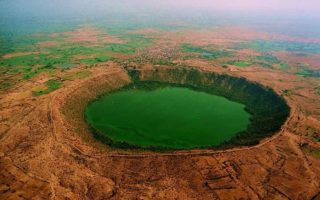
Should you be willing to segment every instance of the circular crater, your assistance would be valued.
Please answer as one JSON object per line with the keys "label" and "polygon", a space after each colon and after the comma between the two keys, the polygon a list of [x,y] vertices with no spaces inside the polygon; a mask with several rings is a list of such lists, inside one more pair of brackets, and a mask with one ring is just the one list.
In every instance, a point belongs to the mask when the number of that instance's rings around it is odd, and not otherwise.
{"label": "circular crater", "polygon": [[133,146],[138,146],[144,148],[157,147],[162,148],[185,149],[216,146],[229,140],[239,132],[245,131],[250,123],[250,114],[244,110],[245,105],[231,101],[223,97],[183,87],[171,86],[161,84],[149,83],[149,88],[135,84],[118,91],[107,94],[93,102],[86,108],[86,119],[91,126],[102,134],[104,134],[114,141],[119,142],[125,142]]}
{"label": "circular crater", "polygon": [[205,73],[198,70],[172,69],[168,70],[157,70],[145,71],[133,70],[128,72],[133,80],[131,84],[100,96],[89,103],[85,110],[85,117],[95,138],[111,146],[122,148],[137,148],[158,150],[167,149],[222,148],[231,148],[237,146],[245,146],[258,144],[260,140],[271,135],[279,130],[288,117],[290,109],[283,98],[279,96],[271,89],[245,79],[212,73]]}

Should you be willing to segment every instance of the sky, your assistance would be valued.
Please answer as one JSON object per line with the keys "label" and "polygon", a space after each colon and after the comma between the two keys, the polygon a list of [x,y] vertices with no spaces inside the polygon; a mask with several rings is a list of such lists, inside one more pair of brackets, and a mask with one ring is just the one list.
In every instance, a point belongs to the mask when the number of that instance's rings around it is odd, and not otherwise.
{"label": "sky", "polygon": [[270,29],[287,29],[291,32],[307,31],[315,36],[320,37],[320,0],[0,0],[0,24],[5,25],[9,28],[11,22],[20,22],[29,20],[38,21],[48,20],[61,22],[72,19],[83,21],[102,19],[109,20],[124,20],[140,22],[141,20],[150,21],[186,21],[201,24],[207,24],[211,22],[219,23],[226,23],[235,22],[241,24],[248,24],[262,27],[266,26]]}
{"label": "sky", "polygon": [[[223,11],[248,11],[252,12],[259,11],[269,11],[284,12],[303,11],[320,12],[320,0],[228,0],[230,1],[222,0],[184,0],[183,3],[189,7],[198,7],[206,9],[215,9]],[[176,1],[170,1],[175,3],[177,7],[181,3]],[[306,14],[308,13],[303,13]]]}
{"label": "sky", "polygon": [[236,13],[242,14],[245,13],[257,14],[262,13],[271,15],[277,15],[282,16],[295,14],[304,17],[309,16],[320,17],[320,0],[27,0],[0,0],[0,8],[3,14],[10,12],[33,15],[42,14],[61,14],[61,12],[74,14],[85,13],[91,14],[113,12],[131,12],[156,11],[187,12],[192,15],[192,11],[196,12],[203,11],[207,12]]}

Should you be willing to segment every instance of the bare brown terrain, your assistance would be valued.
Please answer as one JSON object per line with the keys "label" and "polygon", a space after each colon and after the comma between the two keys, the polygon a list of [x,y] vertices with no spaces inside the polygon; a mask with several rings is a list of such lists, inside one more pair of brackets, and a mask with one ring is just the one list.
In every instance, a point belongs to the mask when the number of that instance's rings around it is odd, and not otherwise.
{"label": "bare brown terrain", "polygon": [[[310,84],[301,81],[295,82],[289,74],[280,77],[288,81],[276,82],[277,73],[269,71],[259,71],[246,69],[235,71],[219,68],[209,68],[199,63],[197,68],[205,72],[227,73],[236,76],[242,76],[272,87],[280,94],[285,89],[298,85],[306,85],[305,89],[295,92],[301,94],[286,99],[292,109],[290,117],[280,132],[256,146],[217,151],[213,150],[195,150],[160,153],[144,151],[133,151],[112,149],[93,140],[81,114],[87,102],[98,95],[125,85],[131,82],[126,70],[117,63],[108,62],[89,69],[93,75],[87,78],[66,82],[62,88],[40,98],[32,97],[28,89],[31,83],[19,85],[6,94],[1,94],[0,181],[0,199],[7,199],[195,199],[320,199],[320,160],[311,155],[312,149],[319,149],[319,143],[310,140],[309,135],[320,133],[318,97],[313,96],[308,89]],[[140,67],[144,80],[156,68],[149,65]],[[40,75],[33,85],[44,81]],[[161,68],[165,80],[166,67]],[[128,67],[138,68],[133,63]]]}
{"label": "bare brown terrain", "polygon": [[[162,32],[156,29],[139,30],[131,33],[144,35],[155,40],[152,45],[131,55],[117,52],[108,52],[116,61],[101,62],[92,66],[81,64],[68,70],[44,71],[25,81],[18,81],[17,75],[1,75],[1,83],[14,80],[14,86],[4,91],[0,90],[0,199],[184,199],[219,199],[224,200],[239,199],[320,200],[320,161],[319,157],[320,141],[320,97],[314,89],[320,88],[320,78],[299,76],[295,74],[297,70],[293,65],[299,63],[307,63],[310,69],[319,69],[319,55],[297,56],[280,51],[271,53],[289,63],[287,71],[278,70],[276,64],[271,68],[261,67],[259,63],[254,63],[249,67],[238,67],[227,63],[223,68],[221,63],[235,58],[202,59],[196,56],[188,57],[189,53],[176,50],[183,43],[193,44],[198,46],[215,45],[228,49],[232,45],[248,40],[261,39],[284,39],[290,41],[303,41],[307,39],[264,33],[238,27],[229,27],[215,31]],[[167,74],[171,68],[197,69],[204,73],[217,73],[246,78],[272,88],[280,95],[284,97],[291,109],[290,116],[280,131],[265,139],[255,146],[218,150],[210,149],[167,152],[115,149],[94,140],[84,119],[83,112],[88,102],[100,95],[128,84],[132,81],[127,70],[134,69],[140,71],[140,79],[149,80],[152,73],[158,73],[159,81],[181,82],[185,80],[175,80]],[[121,39],[105,34],[94,29],[86,28],[65,33],[68,42],[85,44],[91,46],[110,43],[125,44]],[[62,87],[50,93],[39,96],[32,95],[37,89],[45,87],[45,83],[52,78],[63,81]],[[239,60],[252,56],[262,56],[261,52],[249,48],[236,51],[234,56]],[[7,58],[36,54],[33,52],[6,54]],[[57,46],[57,42],[49,41],[36,44],[40,46]],[[95,55],[81,55],[74,55],[77,61],[83,58],[94,58]],[[85,71],[86,75],[80,78],[74,75]],[[57,32],[52,38],[62,34]]]}

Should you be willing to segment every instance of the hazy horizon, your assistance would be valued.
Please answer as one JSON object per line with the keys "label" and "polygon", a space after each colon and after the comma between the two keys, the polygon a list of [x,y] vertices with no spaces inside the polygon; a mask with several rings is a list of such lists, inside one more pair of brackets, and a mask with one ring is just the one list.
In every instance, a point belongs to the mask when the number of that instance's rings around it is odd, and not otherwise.
{"label": "hazy horizon", "polygon": [[320,20],[320,1],[314,0],[301,1],[299,0],[284,0],[280,1],[274,0],[265,1],[259,0],[235,0],[231,1],[213,0],[190,0],[178,1],[164,0],[160,1],[154,0],[120,0],[116,1],[108,0],[69,0],[65,1],[61,0],[32,0],[28,1],[18,0],[0,0],[0,23],[4,30],[11,30],[20,29],[25,26],[26,21],[29,23],[36,22],[38,27],[40,23],[47,25],[70,22],[76,22],[77,24],[106,22],[110,24],[110,21],[120,21],[133,26],[140,25],[150,27],[159,25],[169,22],[185,22],[194,25],[203,25],[207,26],[216,25],[226,25],[231,24],[251,26],[268,31],[281,32],[288,34],[300,35],[308,37],[320,37],[320,27],[317,22]]}

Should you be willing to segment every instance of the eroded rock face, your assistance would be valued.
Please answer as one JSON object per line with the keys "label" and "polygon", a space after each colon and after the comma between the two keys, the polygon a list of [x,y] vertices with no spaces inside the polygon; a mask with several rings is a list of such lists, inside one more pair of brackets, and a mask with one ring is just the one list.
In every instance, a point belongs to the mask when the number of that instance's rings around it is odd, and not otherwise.
{"label": "eroded rock face", "polygon": [[[125,70],[114,63],[107,66],[96,67],[92,69],[94,75],[85,79],[65,84],[65,87],[51,94],[35,99],[31,97],[18,99],[13,95],[1,98],[1,105],[6,105],[5,110],[15,109],[20,105],[28,105],[21,113],[24,117],[18,117],[6,122],[8,127],[0,135],[0,199],[27,199],[31,198],[40,199],[300,199],[313,199],[319,198],[319,188],[320,161],[306,154],[299,145],[303,139],[298,135],[303,128],[295,129],[302,122],[312,122],[296,108],[295,100],[286,99],[292,109],[290,117],[280,133],[271,138],[266,139],[256,146],[221,151],[205,150],[197,150],[161,153],[118,150],[109,148],[92,139],[87,126],[81,114],[87,103],[98,95],[131,83],[131,79]],[[149,74],[145,68],[140,70],[146,70],[141,76],[147,78]],[[9,103],[16,100],[15,104]]]}
{"label": "eroded rock face", "polygon": [[103,179],[99,179],[98,181],[94,180],[94,176],[93,179],[91,181],[91,185],[87,194],[87,195],[89,198],[90,199],[98,200],[107,199],[111,198],[115,193],[115,183],[110,179],[105,178]]}
{"label": "eroded rock face", "polygon": [[49,186],[48,181],[26,173],[24,169],[22,169],[15,165],[9,157],[0,157],[0,193],[1,199],[22,199],[22,197],[27,199],[36,198],[40,199],[43,198],[49,198],[51,193]]}

